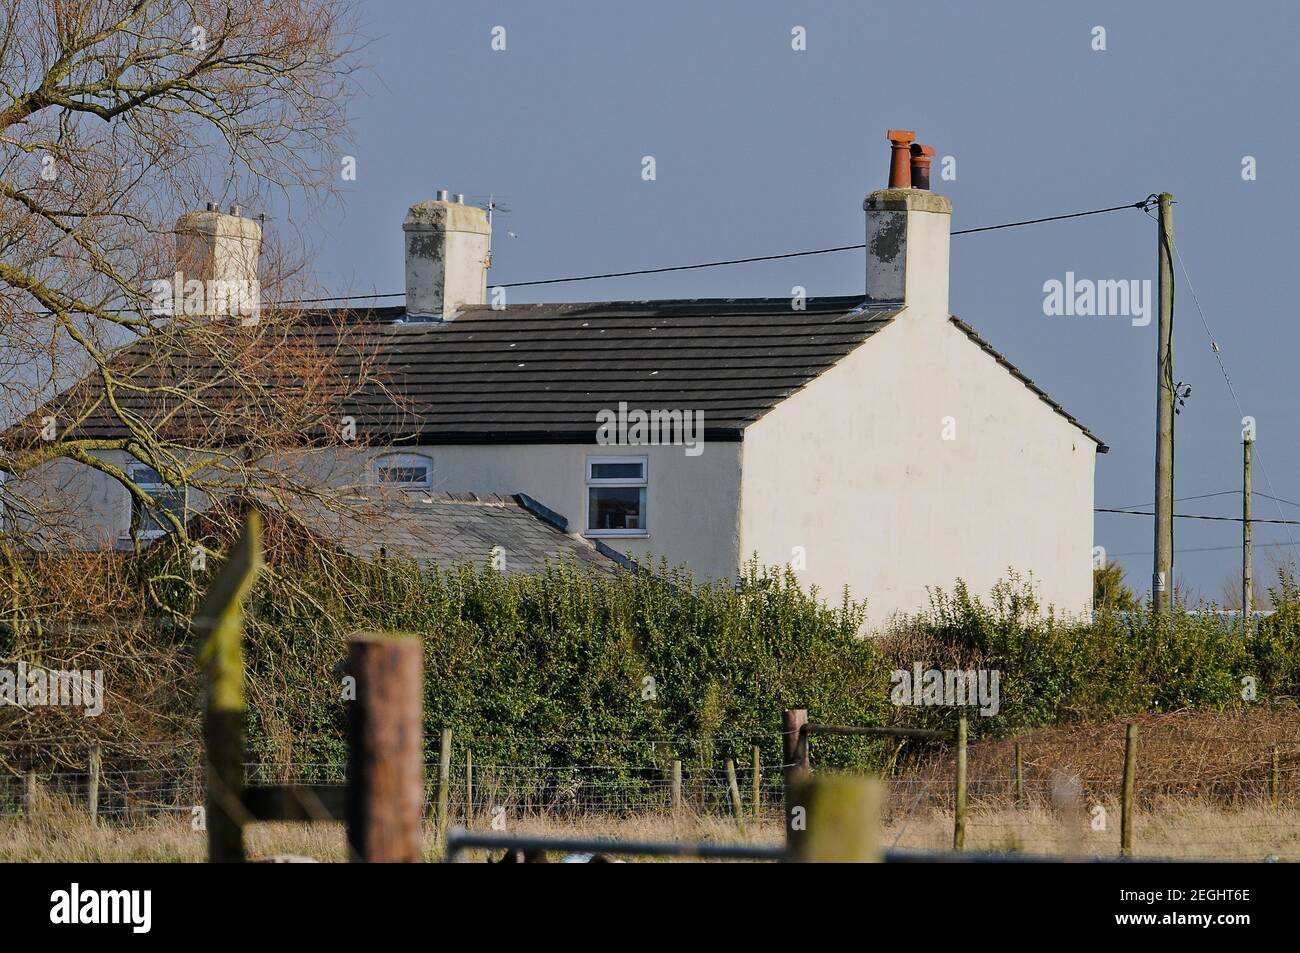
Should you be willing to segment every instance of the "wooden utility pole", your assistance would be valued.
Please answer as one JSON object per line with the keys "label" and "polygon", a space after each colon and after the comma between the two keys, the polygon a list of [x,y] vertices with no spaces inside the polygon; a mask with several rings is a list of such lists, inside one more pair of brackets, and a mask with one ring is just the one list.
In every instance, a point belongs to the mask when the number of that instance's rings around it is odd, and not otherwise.
{"label": "wooden utility pole", "polygon": [[[422,852],[422,813],[424,798],[424,773],[421,644],[417,639],[363,635],[353,636],[349,642],[349,672],[356,678],[356,698],[350,709],[349,782],[347,792],[347,832],[350,860],[366,862],[419,862]],[[446,782],[445,774],[441,779],[444,795]]]}
{"label": "wooden utility pole", "polygon": [[1173,458],[1175,387],[1173,364],[1173,309],[1174,297],[1172,195],[1166,192],[1159,195],[1158,240],[1158,286],[1157,407],[1156,428],[1154,560],[1152,587],[1152,610],[1158,614],[1168,611],[1173,583]]}
{"label": "wooden utility pole", "polygon": [[1253,588],[1252,517],[1252,457],[1253,437],[1248,433],[1243,433],[1243,530],[1242,605],[1243,633],[1247,629],[1252,606]]}

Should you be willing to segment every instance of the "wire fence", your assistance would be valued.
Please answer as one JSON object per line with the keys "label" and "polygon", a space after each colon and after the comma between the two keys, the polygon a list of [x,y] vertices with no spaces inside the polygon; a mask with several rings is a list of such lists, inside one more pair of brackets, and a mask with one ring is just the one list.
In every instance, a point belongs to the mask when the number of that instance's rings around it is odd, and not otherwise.
{"label": "wire fence", "polygon": [[[448,789],[449,810],[456,818],[480,815],[519,818],[547,815],[566,817],[598,815],[625,817],[680,809],[693,814],[727,816],[734,812],[728,777],[724,767],[683,770],[679,787],[670,774],[653,767],[630,773],[624,765],[533,766],[474,764],[472,780],[466,777],[464,760],[453,760]],[[197,764],[187,771],[167,772],[146,769],[101,771],[97,788],[96,813],[101,818],[129,824],[154,816],[188,814],[205,802],[203,768]],[[89,771],[0,773],[0,818],[26,817],[34,810],[56,805],[89,811],[91,776]],[[249,786],[308,782],[318,786],[346,788],[346,769],[335,763],[246,763],[245,774]],[[755,788],[752,768],[736,769],[743,816],[753,816],[756,790],[759,815],[780,823],[783,776],[779,765],[761,771]],[[426,764],[425,818],[432,820],[437,806],[438,766],[435,760]]]}
{"label": "wire fence", "polygon": [[[477,829],[513,829],[533,821],[581,822],[614,831],[625,821],[661,817],[741,821],[778,839],[783,831],[783,764],[761,763],[757,780],[749,757],[734,759],[735,791],[723,760],[680,762],[680,783],[663,753],[681,739],[567,739],[584,750],[643,751],[644,766],[630,768],[626,757],[577,764],[501,763],[475,755],[470,771],[464,754],[493,739],[466,737],[453,747],[446,791],[450,821]],[[1195,737],[1181,749],[1164,749],[1160,763],[1140,764],[1135,784],[1137,844],[1147,856],[1300,860],[1300,745],[1259,744],[1258,739],[1216,739],[1236,747],[1233,764],[1223,765],[1203,753],[1204,737]],[[1053,853],[1111,853],[1119,851],[1122,742],[1118,741],[1083,769],[1024,750],[1023,772],[1017,777],[1012,760],[971,755],[967,783],[966,848]],[[171,767],[113,767],[110,750],[96,784],[96,813],[103,824],[125,828],[169,819],[186,824],[204,803],[204,771],[199,761]],[[885,844],[889,848],[931,850],[949,847],[957,795],[949,762],[941,755],[885,778]],[[22,822],[39,814],[89,813],[92,782],[90,769],[17,769],[0,748],[0,823]],[[336,759],[247,762],[245,772],[249,785],[308,783],[345,788],[348,767]],[[439,766],[436,750],[426,757],[425,819],[436,820]],[[728,736],[697,746],[722,754],[752,751]]]}

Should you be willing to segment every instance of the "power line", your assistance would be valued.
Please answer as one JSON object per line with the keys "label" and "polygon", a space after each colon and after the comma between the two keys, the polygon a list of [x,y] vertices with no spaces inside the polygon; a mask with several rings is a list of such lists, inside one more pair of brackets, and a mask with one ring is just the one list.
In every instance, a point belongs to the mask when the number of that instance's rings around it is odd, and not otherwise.
{"label": "power line", "polygon": [[1254,492],[1254,495],[1263,497],[1267,499],[1292,506],[1300,507],[1300,503],[1286,499],[1258,492]]}
{"label": "power line", "polygon": [[[1173,502],[1182,502],[1235,494],[1240,494],[1242,490],[1227,490],[1216,492],[1176,498]],[[1152,502],[1143,502],[1145,503],[1128,505],[1121,507],[1115,507],[1112,509],[1123,510],[1130,510],[1142,507],[1153,506]]]}
{"label": "power line", "polygon": [[[1240,497],[1244,490],[1220,490],[1215,493],[1204,493],[1198,494],[1193,497],[1180,497],[1173,502],[1177,503],[1185,503],[1194,499],[1208,499],[1212,497]],[[1256,490],[1251,494],[1281,503],[1285,503],[1289,506],[1300,506],[1294,499],[1288,499],[1281,497],[1272,497],[1268,494]],[[1135,510],[1140,507],[1153,505],[1149,503],[1131,503],[1126,506],[1111,507],[1115,510]],[[1252,519],[1251,524],[1258,520]]]}
{"label": "power line", "polygon": [[[867,243],[859,243],[828,248],[677,266],[671,266],[623,272],[510,283],[493,286],[509,288],[652,274],[783,259],[865,249]],[[1086,211],[953,231],[949,235],[957,236],[1081,217],[1129,209],[1144,209],[1151,203],[1149,198],[1136,203]]]}
{"label": "power line", "polygon": [[[1240,544],[1203,547],[1180,548],[1179,553],[1215,552],[1219,551],[1240,550]],[[1136,556],[1148,556],[1153,555],[1153,551],[1130,551],[1126,552],[1108,553],[1107,555],[1113,557]],[[1283,542],[1274,542],[1272,543],[1258,543],[1252,544],[1257,548],[1293,547],[1295,543]]]}
{"label": "power line", "polygon": [[[618,272],[495,284],[491,287],[512,288],[655,274],[785,259],[866,249],[865,242],[810,250],[672,266],[667,266]],[[1138,202],[1110,207],[953,231],[949,235],[957,236],[1076,218],[1130,209],[1146,209],[1151,203],[1150,197]],[[353,295],[339,295],[331,297],[274,302],[268,304],[298,304],[403,297],[404,293]]]}
{"label": "power line", "polygon": [[[1244,522],[1243,517],[1234,517],[1193,514],[1173,514],[1174,518],[1214,521]],[[1148,516],[1155,516],[1153,512],[1143,512],[1127,509],[1103,508],[1094,508],[1094,512],[1101,513],[1115,513],[1127,515]],[[1274,520],[1252,518],[1250,523],[1257,524],[1300,525],[1300,520],[1292,520],[1280,519]]]}

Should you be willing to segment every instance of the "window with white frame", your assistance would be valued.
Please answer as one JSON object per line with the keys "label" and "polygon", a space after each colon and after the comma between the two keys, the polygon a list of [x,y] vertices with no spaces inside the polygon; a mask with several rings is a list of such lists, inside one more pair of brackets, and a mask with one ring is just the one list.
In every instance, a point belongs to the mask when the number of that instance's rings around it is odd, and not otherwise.
{"label": "window with white frame", "polygon": [[184,521],[186,517],[187,494],[185,489],[169,486],[155,469],[145,464],[133,463],[127,467],[127,476],[134,485],[154,500],[154,506],[138,513],[134,497],[128,495],[128,515],[126,528],[123,535],[128,537],[134,525],[140,538],[149,539],[160,537],[173,530],[163,511],[169,512]]}
{"label": "window with white frame", "polygon": [[376,482],[380,485],[401,488],[417,488],[426,489],[432,487],[432,460],[424,455],[409,453],[391,453],[378,457],[374,464]]}
{"label": "window with white frame", "polygon": [[586,536],[644,536],[648,533],[647,513],[648,457],[636,457],[594,456],[587,458],[587,507]]}

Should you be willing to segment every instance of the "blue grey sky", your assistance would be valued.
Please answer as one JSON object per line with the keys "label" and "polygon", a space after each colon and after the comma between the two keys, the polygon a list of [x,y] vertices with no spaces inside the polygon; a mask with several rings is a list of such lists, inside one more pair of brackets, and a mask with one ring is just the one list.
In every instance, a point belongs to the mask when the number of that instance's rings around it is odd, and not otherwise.
{"label": "blue grey sky", "polygon": [[[955,229],[1135,202],[1156,191],[1174,192],[1176,240],[1243,410],[1258,420],[1256,490],[1300,503],[1300,404],[1296,401],[1300,332],[1294,302],[1298,213],[1295,45],[1300,32],[1300,5],[1291,2],[1181,3],[905,2],[524,2],[377,0],[362,8],[370,70],[353,110],[357,181],[343,183],[342,203],[318,215],[317,282],[330,292],[399,292],[403,286],[402,219],[407,206],[444,188],[480,199],[495,192],[512,210],[496,220],[491,284],[802,250],[863,241],[863,195],[886,184],[888,127],[908,128],[956,162],[957,179],[933,186],[953,198]],[[1152,497],[1155,325],[1136,329],[1126,318],[1045,317],[1043,283],[1068,272],[1094,279],[1155,278],[1156,224],[1137,210],[953,239],[951,307],[1111,446],[1095,471],[1097,506],[1148,504]],[[1186,283],[1179,273],[1175,330],[1176,376],[1194,389],[1177,423],[1177,497],[1239,489],[1241,421]],[[515,291],[511,302],[766,295],[859,293],[865,285],[862,251],[819,257]],[[1178,520],[1176,578],[1196,595],[1215,600],[1240,567],[1240,524]],[[1119,557],[1139,592],[1150,583],[1151,519],[1098,514],[1094,540]],[[1273,559],[1295,558],[1299,527],[1259,526],[1256,576],[1268,578]],[[1178,512],[1240,515],[1238,495],[1180,502]],[[1300,507],[1260,498],[1257,517],[1300,519]],[[640,178],[644,155],[656,158],[657,180]],[[795,25],[806,28],[807,51],[790,48]],[[494,26],[506,28],[506,51],[490,48]],[[1257,160],[1257,180],[1242,180],[1243,156]],[[1095,26],[1106,29],[1106,51],[1092,50]]]}

